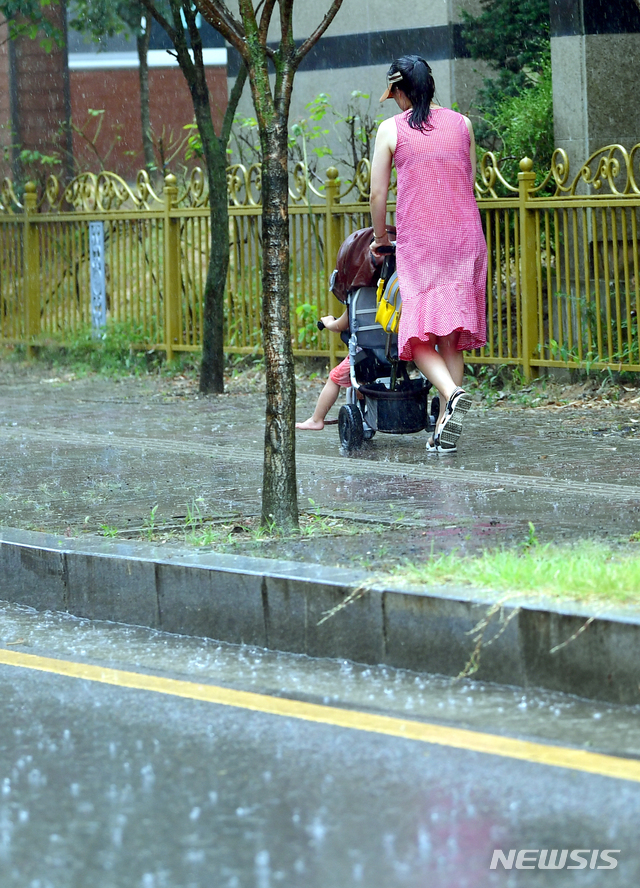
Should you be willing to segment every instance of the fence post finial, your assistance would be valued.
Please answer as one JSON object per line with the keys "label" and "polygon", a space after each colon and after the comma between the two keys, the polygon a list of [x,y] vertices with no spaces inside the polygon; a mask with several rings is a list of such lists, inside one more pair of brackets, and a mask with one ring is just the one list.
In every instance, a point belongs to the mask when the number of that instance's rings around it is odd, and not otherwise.
{"label": "fence post finial", "polygon": [[37,187],[35,182],[31,181],[26,181],[24,188],[25,193],[24,196],[25,208],[27,212],[35,210],[37,205]]}

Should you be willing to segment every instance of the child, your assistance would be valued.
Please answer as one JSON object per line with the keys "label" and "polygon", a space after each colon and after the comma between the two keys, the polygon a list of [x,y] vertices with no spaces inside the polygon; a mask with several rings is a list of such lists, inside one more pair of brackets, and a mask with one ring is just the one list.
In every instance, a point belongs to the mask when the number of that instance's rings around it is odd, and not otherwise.
{"label": "child", "polygon": [[[304,422],[296,423],[296,428],[302,430],[323,430],[325,423],[325,417],[337,399],[341,387],[350,387],[350,363],[348,355],[343,361],[332,370],[324,387],[319,396],[312,416]],[[347,330],[349,325],[347,310],[338,318],[328,316],[322,317],[321,321],[325,328],[333,332],[342,332]]]}

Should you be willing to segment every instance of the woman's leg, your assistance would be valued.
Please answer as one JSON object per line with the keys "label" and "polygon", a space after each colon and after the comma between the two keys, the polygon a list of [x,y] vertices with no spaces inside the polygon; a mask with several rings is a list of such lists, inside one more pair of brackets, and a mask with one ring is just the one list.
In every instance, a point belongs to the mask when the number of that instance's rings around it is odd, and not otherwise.
{"label": "woman's leg", "polygon": [[439,422],[442,420],[448,399],[456,388],[462,387],[464,372],[464,353],[458,349],[459,334],[455,332],[446,337],[438,337],[436,341],[438,353],[442,356],[454,387],[449,393],[449,395],[446,399],[440,398],[440,411]]}
{"label": "woman's leg", "polygon": [[[448,337],[434,337],[434,341],[413,348],[414,361],[423,374],[435,385],[440,395],[440,409],[435,431],[427,446],[432,451],[437,440],[437,450],[454,452],[462,430],[462,421],[471,404],[470,398],[461,388],[464,371],[464,359],[463,352],[458,350],[459,334],[455,332]],[[456,397],[451,398],[457,390]]]}
{"label": "woman's leg", "polygon": [[427,343],[421,343],[413,347],[413,360],[417,367],[438,390],[440,397],[440,412],[438,420],[438,426],[441,422],[449,399],[455,390],[461,386],[464,372],[464,359],[463,352],[457,350],[458,332],[445,337],[435,337]]}

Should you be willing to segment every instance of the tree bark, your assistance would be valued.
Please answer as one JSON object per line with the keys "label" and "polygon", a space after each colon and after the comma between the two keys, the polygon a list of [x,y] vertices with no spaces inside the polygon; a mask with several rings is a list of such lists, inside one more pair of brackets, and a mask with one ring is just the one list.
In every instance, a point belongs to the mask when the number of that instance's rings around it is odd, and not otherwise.
{"label": "tree bark", "polygon": [[203,346],[200,370],[199,389],[202,393],[222,393],[224,389],[224,299],[229,259],[229,223],[226,172],[226,148],[215,135],[209,111],[209,119],[206,123],[196,115],[206,163],[209,192],[210,226],[210,254],[203,296]]}
{"label": "tree bark", "polygon": [[151,134],[149,99],[149,79],[148,54],[151,32],[152,18],[147,15],[144,33],[138,33],[136,37],[139,62],[139,73],[141,120],[143,150],[145,161],[145,166],[150,175],[155,166],[155,158]]}
{"label": "tree bark", "polygon": [[[262,155],[262,332],[266,380],[266,405],[261,524],[267,528],[287,531],[298,528],[298,507],[295,453],[295,414],[296,392],[290,321],[288,152],[287,147],[289,106],[293,82],[293,70],[285,48],[281,48],[275,59],[276,75],[272,94],[270,83],[265,42],[268,21],[264,18],[259,28],[255,20],[245,15],[244,22],[252,64],[248,65],[252,95],[260,132]],[[283,42],[291,30],[282,20]]]}
{"label": "tree bark", "polygon": [[261,521],[263,526],[289,530],[298,526],[298,509],[295,455],[295,415],[296,393],[294,365],[290,328],[289,234],[286,118],[273,123],[265,130],[263,142],[262,193],[263,202],[262,221],[263,256],[262,267],[262,328],[266,375],[266,417]]}
{"label": "tree bark", "polygon": [[246,67],[242,65],[232,90],[219,138],[214,132],[208,102],[204,108],[204,96],[193,97],[194,108],[202,103],[201,116],[196,113],[206,163],[209,189],[211,250],[203,299],[203,350],[200,370],[199,389],[202,393],[220,393],[224,391],[224,299],[229,259],[229,224],[226,170],[227,163],[226,148],[235,111],[242,93],[247,74]]}

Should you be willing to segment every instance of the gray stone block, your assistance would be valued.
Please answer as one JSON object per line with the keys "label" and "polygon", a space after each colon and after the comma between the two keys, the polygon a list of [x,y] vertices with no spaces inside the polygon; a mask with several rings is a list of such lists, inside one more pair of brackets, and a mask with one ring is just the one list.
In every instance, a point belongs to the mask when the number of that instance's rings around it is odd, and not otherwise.
{"label": "gray stone block", "polygon": [[3,540],[0,544],[0,597],[18,604],[29,606],[39,610],[65,610],[67,593],[66,584],[66,565],[64,552],[29,546],[24,546]]}
{"label": "gray stone block", "polygon": [[167,632],[211,638],[232,643],[267,647],[262,595],[263,577],[231,571],[219,571],[202,567],[163,563],[157,565],[157,586],[160,617],[160,628]]}
{"label": "gray stone block", "polygon": [[[545,611],[532,611],[522,610],[520,624],[527,685],[574,693],[586,697],[605,701],[637,704],[640,700],[640,661],[637,655],[638,645],[638,626],[607,620],[596,620],[587,625],[588,616],[564,614]],[[551,653],[557,645],[563,646]]]}
{"label": "gray stone block", "polygon": [[[397,667],[455,676],[460,674],[469,662],[475,646],[473,630],[487,615],[491,605],[420,594],[397,592],[386,592],[384,605],[385,615],[386,663]],[[501,615],[497,614],[488,624],[484,632],[478,670],[473,676],[483,680],[514,684],[522,683],[523,675],[516,619],[501,632],[510,609],[505,609]]]}
{"label": "gray stone block", "polygon": [[153,562],[136,559],[113,558],[79,552],[68,553],[67,560],[68,594],[67,605],[70,612],[83,618],[115,621],[159,629],[159,620],[155,578],[155,566]]}
{"label": "gray stone block", "polygon": [[269,647],[276,650],[285,650],[317,657],[345,658],[364,663],[382,663],[384,654],[381,596],[380,591],[368,591],[321,623],[325,615],[341,604],[352,590],[337,583],[278,577],[267,577],[266,582]]}
{"label": "gray stone block", "polygon": [[[267,646],[273,650],[286,650],[292,653],[307,654],[307,603],[308,583],[295,581],[287,577],[265,577],[265,591],[264,608],[267,631]],[[315,584],[312,591],[324,597]]]}

